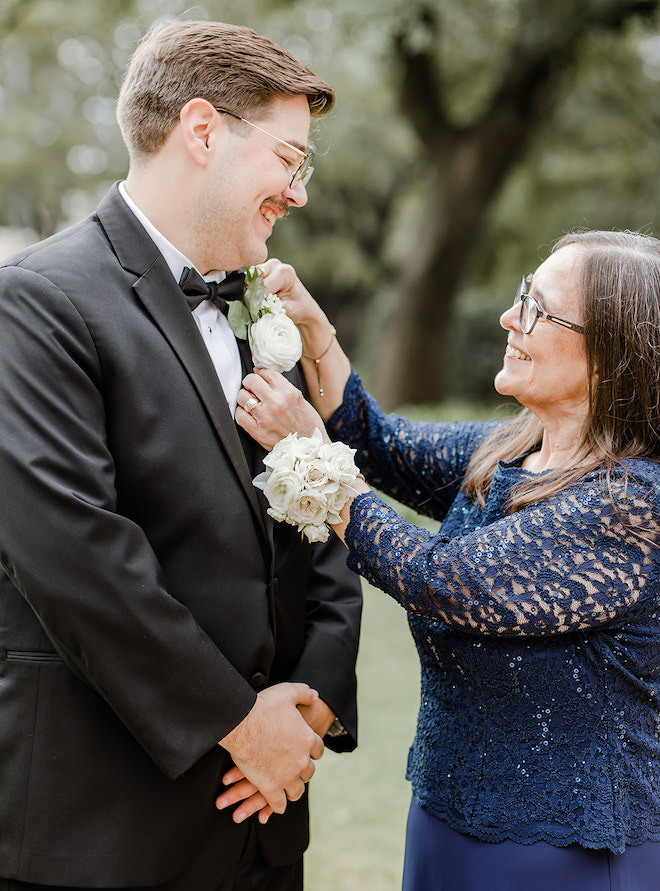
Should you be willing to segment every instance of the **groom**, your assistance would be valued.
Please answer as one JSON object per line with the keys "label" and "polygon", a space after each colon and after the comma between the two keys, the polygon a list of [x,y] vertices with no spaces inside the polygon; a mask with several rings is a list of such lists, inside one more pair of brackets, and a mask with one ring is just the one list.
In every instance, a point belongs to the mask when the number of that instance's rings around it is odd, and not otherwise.
{"label": "groom", "polygon": [[[261,460],[240,437],[232,416],[245,365],[224,314],[202,294],[190,306],[179,282],[186,269],[210,278],[266,259],[266,242],[276,221],[307,202],[309,117],[329,111],[335,97],[329,87],[290,55],[248,29],[218,23],[190,22],[158,27],[138,46],[121,89],[117,114],[130,157],[130,172],[86,220],[10,259],[0,267],[0,555],[0,889],[151,888],[166,891],[294,891],[302,887],[302,854],[308,842],[306,785],[325,744],[346,751],[356,746],[355,665],[361,603],[358,583],[346,569],[342,544],[308,545],[291,527],[273,526],[251,481]],[[216,808],[224,777],[235,764],[275,812],[268,821]]]}

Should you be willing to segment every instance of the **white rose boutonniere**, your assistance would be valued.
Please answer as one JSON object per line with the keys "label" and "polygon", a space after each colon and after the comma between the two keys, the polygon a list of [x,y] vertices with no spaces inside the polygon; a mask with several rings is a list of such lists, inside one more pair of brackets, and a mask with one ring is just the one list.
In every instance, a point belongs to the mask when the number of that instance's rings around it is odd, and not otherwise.
{"label": "white rose boutonniere", "polygon": [[290,371],[302,356],[302,343],[299,331],[287,314],[282,302],[276,295],[265,293],[263,276],[256,267],[246,269],[246,290],[242,301],[236,300],[229,303],[228,320],[233,332],[237,337],[248,340],[255,365],[279,372]]}
{"label": "white rose boutonniere", "polygon": [[355,450],[342,443],[326,444],[319,430],[315,430],[313,437],[300,437],[294,432],[281,440],[263,460],[267,470],[254,479],[254,485],[263,491],[269,503],[268,514],[276,520],[295,526],[310,541],[326,541],[329,536],[329,524],[340,522],[340,512],[351,497],[357,494],[353,486],[360,472],[354,462]]}

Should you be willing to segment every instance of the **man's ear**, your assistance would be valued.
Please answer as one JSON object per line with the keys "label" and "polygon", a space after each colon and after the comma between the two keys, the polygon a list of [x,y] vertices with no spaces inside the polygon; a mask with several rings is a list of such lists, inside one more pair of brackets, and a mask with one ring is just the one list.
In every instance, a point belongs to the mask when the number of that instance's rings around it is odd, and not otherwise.
{"label": "man's ear", "polygon": [[213,138],[217,138],[219,132],[224,126],[219,115],[214,108],[207,100],[197,97],[186,103],[181,110],[180,115],[181,136],[183,145],[193,162],[200,166],[206,166],[210,156],[210,148]]}

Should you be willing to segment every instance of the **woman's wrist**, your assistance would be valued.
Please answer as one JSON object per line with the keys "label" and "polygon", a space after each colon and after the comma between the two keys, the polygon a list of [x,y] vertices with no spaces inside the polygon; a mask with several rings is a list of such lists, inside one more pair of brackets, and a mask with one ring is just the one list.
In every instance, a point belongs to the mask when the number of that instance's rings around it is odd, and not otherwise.
{"label": "woman's wrist", "polygon": [[296,323],[301,336],[303,347],[303,353],[306,358],[316,359],[323,353],[327,351],[328,346],[331,342],[336,332],[326,315],[322,311],[304,320]]}

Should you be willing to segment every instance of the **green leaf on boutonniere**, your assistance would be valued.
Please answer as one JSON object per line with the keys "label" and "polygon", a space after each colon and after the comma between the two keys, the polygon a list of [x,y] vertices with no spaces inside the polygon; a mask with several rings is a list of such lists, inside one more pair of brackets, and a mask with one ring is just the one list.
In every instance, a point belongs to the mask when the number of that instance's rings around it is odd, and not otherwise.
{"label": "green leaf on boutonniere", "polygon": [[257,267],[248,267],[246,270],[246,287],[243,299],[243,303],[246,307],[252,321],[256,320],[264,297],[265,290],[263,276]]}
{"label": "green leaf on boutonniere", "polygon": [[228,322],[235,336],[241,339],[247,339],[248,326],[251,322],[251,317],[247,308],[241,300],[233,300],[228,303]]}

